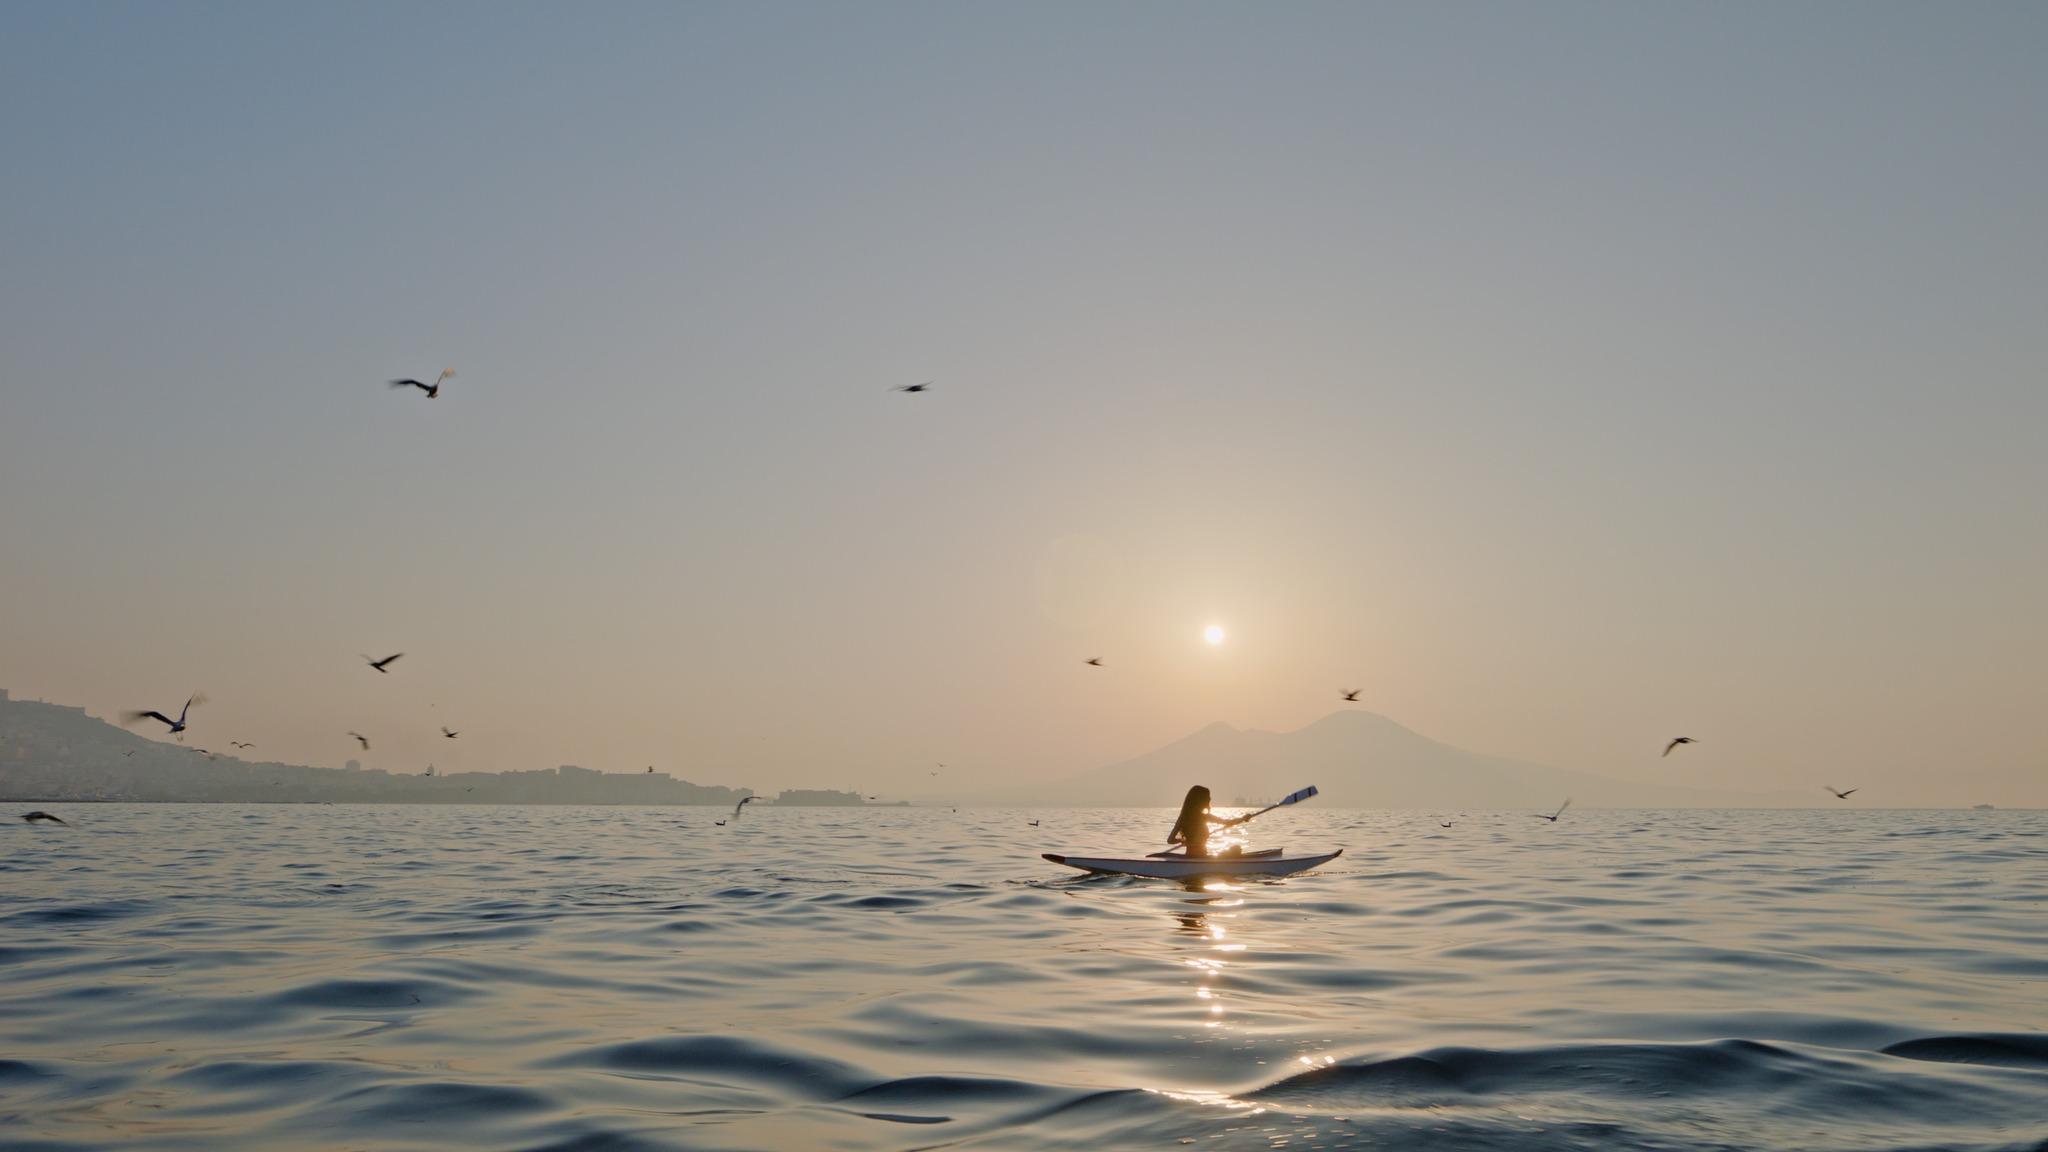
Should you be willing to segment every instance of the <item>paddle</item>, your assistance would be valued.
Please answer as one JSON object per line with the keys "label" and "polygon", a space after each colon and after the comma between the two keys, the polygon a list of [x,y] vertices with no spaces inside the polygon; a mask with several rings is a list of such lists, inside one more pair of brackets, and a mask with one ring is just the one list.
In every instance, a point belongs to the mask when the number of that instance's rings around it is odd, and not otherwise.
{"label": "paddle", "polygon": [[1225,826],[1232,826],[1243,823],[1255,817],[1278,808],[1294,804],[1311,798],[1318,795],[1319,789],[1312,785],[1287,796],[1275,803],[1245,816],[1231,819]]}
{"label": "paddle", "polygon": [[[1281,807],[1292,805],[1316,796],[1320,790],[1312,785],[1288,795],[1277,802],[1247,815],[1231,819],[1222,826],[1229,827],[1244,823],[1253,818]],[[1181,855],[1180,851],[1168,850],[1146,854],[1153,859]]]}

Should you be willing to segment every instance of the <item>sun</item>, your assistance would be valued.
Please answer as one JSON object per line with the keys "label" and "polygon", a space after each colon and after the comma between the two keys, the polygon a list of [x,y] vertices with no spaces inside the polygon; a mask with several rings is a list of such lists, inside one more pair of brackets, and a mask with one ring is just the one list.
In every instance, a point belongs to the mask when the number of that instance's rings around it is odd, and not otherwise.
{"label": "sun", "polygon": [[1205,641],[1211,645],[1218,645],[1222,643],[1225,637],[1225,631],[1221,626],[1212,624],[1206,627],[1203,634]]}

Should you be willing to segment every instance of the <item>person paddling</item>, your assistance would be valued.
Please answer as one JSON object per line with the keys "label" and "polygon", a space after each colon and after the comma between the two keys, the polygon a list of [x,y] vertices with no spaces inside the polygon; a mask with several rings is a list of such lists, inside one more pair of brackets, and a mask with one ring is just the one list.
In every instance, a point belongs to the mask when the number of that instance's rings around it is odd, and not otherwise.
{"label": "person paddling", "polygon": [[1206,786],[1196,785],[1189,789],[1175,824],[1167,839],[1169,845],[1186,844],[1186,854],[1191,857],[1209,857],[1208,838],[1212,826],[1226,828],[1241,823],[1242,819],[1227,819],[1215,817],[1210,813],[1211,793]]}

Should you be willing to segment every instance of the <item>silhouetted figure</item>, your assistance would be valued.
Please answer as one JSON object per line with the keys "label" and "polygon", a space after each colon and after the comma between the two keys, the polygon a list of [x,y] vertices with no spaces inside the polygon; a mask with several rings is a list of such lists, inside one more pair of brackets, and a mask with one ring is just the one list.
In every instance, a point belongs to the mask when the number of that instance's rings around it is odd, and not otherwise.
{"label": "silhouetted figure", "polygon": [[375,669],[381,673],[388,673],[388,665],[402,657],[405,654],[401,652],[380,660],[373,659],[364,654],[363,658]]}
{"label": "silhouetted figure", "polygon": [[413,379],[392,380],[389,385],[394,388],[414,387],[423,391],[428,399],[438,398],[441,384],[444,380],[454,375],[454,369],[451,367],[443,371],[433,384],[429,385]]}
{"label": "silhouetted figure", "polygon": [[1661,755],[1668,756],[1672,750],[1680,745],[1698,742],[1693,738],[1681,736],[1672,740],[1666,747]]}
{"label": "silhouetted figure", "polygon": [[40,822],[49,822],[69,827],[68,822],[57,816],[41,810],[37,810],[26,813],[21,817],[24,821],[32,824]]}
{"label": "silhouetted figure", "polygon": [[1167,839],[1168,845],[1186,844],[1186,854],[1191,857],[1209,857],[1208,838],[1212,825],[1220,828],[1233,826],[1241,821],[1215,817],[1210,813],[1211,793],[1207,786],[1195,785],[1190,788],[1176,821]]}
{"label": "silhouetted figure", "polygon": [[1570,797],[1566,799],[1557,811],[1553,814],[1535,814],[1536,818],[1545,819],[1551,822],[1555,823],[1564,810],[1569,807],[1571,801]]}
{"label": "silhouetted figure", "polygon": [[134,711],[124,714],[124,721],[131,724],[144,719],[156,719],[168,725],[170,734],[177,735],[181,734],[187,729],[187,718],[190,707],[198,703],[204,703],[206,699],[203,693],[194,693],[189,699],[176,721],[157,711]]}

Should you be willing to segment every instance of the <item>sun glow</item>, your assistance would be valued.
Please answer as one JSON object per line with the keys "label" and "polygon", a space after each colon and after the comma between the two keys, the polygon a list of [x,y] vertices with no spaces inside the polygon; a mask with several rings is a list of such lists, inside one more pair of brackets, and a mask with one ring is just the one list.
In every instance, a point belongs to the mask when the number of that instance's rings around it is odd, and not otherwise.
{"label": "sun glow", "polygon": [[1210,645],[1218,645],[1225,639],[1224,629],[1218,625],[1210,625],[1204,631],[1204,638]]}

